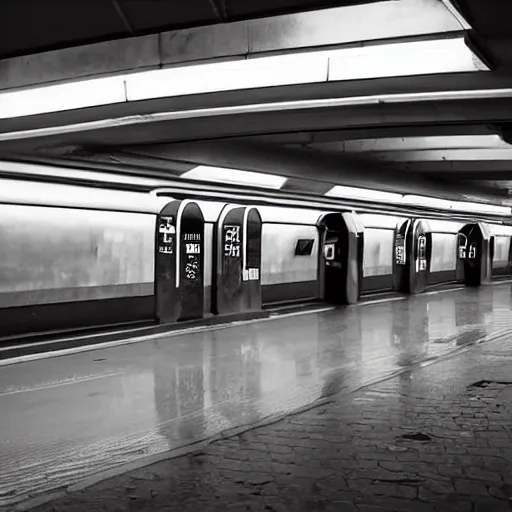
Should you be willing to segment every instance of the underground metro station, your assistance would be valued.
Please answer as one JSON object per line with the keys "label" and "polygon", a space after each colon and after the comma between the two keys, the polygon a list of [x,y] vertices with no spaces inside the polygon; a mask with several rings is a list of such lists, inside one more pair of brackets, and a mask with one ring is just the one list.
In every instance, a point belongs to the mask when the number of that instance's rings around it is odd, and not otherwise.
{"label": "underground metro station", "polygon": [[512,502],[512,98],[511,7],[504,2],[468,0],[192,0],[188,2],[5,0],[0,11],[0,511],[158,510],[173,511],[506,511]]}

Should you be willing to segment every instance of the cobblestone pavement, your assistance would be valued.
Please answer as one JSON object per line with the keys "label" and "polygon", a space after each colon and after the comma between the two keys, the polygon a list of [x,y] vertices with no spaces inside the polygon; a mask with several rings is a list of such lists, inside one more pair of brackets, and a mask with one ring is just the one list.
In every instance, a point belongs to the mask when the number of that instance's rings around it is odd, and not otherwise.
{"label": "cobblestone pavement", "polygon": [[61,511],[225,511],[323,511],[328,512],[429,511],[494,512],[512,511],[512,341],[502,341],[479,346],[450,359],[412,371],[348,396],[340,396],[329,403],[270,425],[212,444],[203,452],[155,464],[109,480],[37,508],[38,512]]}

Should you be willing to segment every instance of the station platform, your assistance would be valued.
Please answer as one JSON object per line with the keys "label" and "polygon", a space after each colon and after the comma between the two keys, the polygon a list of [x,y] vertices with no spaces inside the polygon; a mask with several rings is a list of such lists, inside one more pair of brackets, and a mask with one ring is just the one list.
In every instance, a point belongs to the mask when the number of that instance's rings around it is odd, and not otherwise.
{"label": "station platform", "polygon": [[512,475],[512,392],[512,284],[500,283],[478,288],[436,290],[412,297],[389,297],[344,308],[300,312],[226,327],[215,326],[195,332],[101,348],[3,366],[0,375],[0,443],[3,463],[0,467],[0,506],[2,510],[274,510],[376,511],[381,510],[510,510]]}

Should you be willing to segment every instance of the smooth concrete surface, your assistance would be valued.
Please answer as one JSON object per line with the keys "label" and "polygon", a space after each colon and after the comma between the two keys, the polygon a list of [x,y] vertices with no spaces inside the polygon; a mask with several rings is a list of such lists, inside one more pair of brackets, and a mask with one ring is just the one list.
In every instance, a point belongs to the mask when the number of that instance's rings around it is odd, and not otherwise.
{"label": "smooth concrete surface", "polygon": [[512,422],[512,346],[509,336],[470,348],[423,368],[418,367],[354,393],[338,395],[330,401],[277,422],[219,440],[186,456],[162,461],[103,480],[86,489],[71,489],[57,497],[44,494],[45,504],[23,509],[35,512],[143,512],[154,511],[179,512],[381,512],[510,512],[512,463],[510,426]]}
{"label": "smooth concrete surface", "polygon": [[375,41],[388,39],[460,32],[461,27],[455,16],[438,0],[402,0],[398,2],[389,0],[373,4],[332,8],[310,12],[298,13],[210,26],[192,28],[144,36],[104,42],[8,59],[0,60],[0,91],[48,83],[88,78],[104,75],[141,71],[158,67],[190,62],[241,57],[264,52],[287,51],[307,47],[317,47],[347,44],[359,44],[363,41]]}
{"label": "smooth concrete surface", "polygon": [[0,507],[78,481],[86,476],[213,435],[227,428],[250,423],[289,411],[340,391],[353,390],[415,363],[431,359],[483,340],[512,333],[511,308],[511,283],[474,289],[465,289],[350,307],[197,333],[3,367],[0,372]]}

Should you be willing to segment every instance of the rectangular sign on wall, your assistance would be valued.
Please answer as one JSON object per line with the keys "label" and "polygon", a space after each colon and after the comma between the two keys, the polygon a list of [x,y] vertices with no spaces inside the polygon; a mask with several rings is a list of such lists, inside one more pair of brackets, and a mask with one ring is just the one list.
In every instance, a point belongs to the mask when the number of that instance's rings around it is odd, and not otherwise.
{"label": "rectangular sign on wall", "polygon": [[405,265],[406,263],[405,240],[405,238],[401,235],[397,235],[396,237],[395,248],[395,258],[396,264],[401,265]]}
{"label": "rectangular sign on wall", "polygon": [[183,241],[188,242],[200,242],[201,240],[201,234],[199,233],[184,233],[183,236]]}
{"label": "rectangular sign on wall", "polygon": [[158,238],[158,252],[166,254],[173,254],[174,250],[174,238],[175,234],[174,217],[161,217],[159,221]]}
{"label": "rectangular sign on wall", "polygon": [[160,217],[159,226],[159,233],[162,234],[175,234],[174,217],[170,216],[172,217]]}
{"label": "rectangular sign on wall", "polygon": [[257,268],[252,268],[248,269],[248,274],[249,280],[258,280],[259,278],[259,269]]}
{"label": "rectangular sign on wall", "polygon": [[224,225],[223,229],[224,253],[224,257],[230,257],[241,258],[241,238],[240,234],[241,226],[237,225]]}
{"label": "rectangular sign on wall", "polygon": [[201,250],[200,244],[196,244],[188,243],[186,245],[186,254],[200,254]]}

